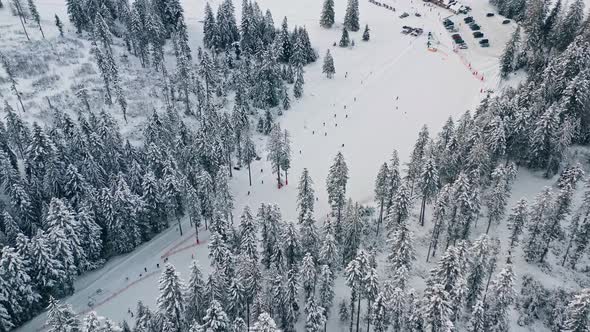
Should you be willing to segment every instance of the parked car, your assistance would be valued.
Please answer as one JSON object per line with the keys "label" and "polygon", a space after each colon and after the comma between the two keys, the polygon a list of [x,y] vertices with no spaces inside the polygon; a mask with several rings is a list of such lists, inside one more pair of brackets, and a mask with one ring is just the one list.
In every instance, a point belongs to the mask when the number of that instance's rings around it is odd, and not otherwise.
{"label": "parked car", "polygon": [[509,24],[511,21],[507,19],[506,19],[502,21],[502,24]]}
{"label": "parked car", "polygon": [[462,39],[460,35],[458,34],[454,34],[451,36],[454,40],[461,39]]}
{"label": "parked car", "polygon": [[473,37],[476,38],[481,38],[485,35],[482,32],[478,31],[474,32],[473,33]]}
{"label": "parked car", "polygon": [[448,19],[446,19],[443,21],[443,25],[445,26],[454,25],[454,22]]}
{"label": "parked car", "polygon": [[477,31],[481,29],[481,27],[477,24],[474,23],[470,25],[470,29],[474,31]]}
{"label": "parked car", "polygon": [[474,21],[473,17],[469,16],[464,18],[464,22],[468,24],[474,22]]}
{"label": "parked car", "polygon": [[479,44],[488,44],[489,46],[489,40],[487,39],[483,39],[479,41]]}
{"label": "parked car", "polygon": [[455,43],[458,44],[463,44],[465,43],[463,39],[454,39]]}
{"label": "parked car", "polygon": [[422,15],[419,13],[415,13],[416,18],[417,17],[421,17]]}
{"label": "parked car", "polygon": [[399,16],[399,17],[403,19],[404,18],[408,17],[410,15],[406,12],[403,13],[403,14]]}
{"label": "parked car", "polygon": [[454,26],[449,26],[445,28],[450,32],[458,32],[458,29]]}
{"label": "parked car", "polygon": [[488,47],[491,45],[488,43],[483,43],[479,45],[482,47]]}
{"label": "parked car", "polygon": [[486,14],[486,17],[491,17],[495,16],[495,14],[490,12]]}
{"label": "parked car", "polygon": [[468,47],[464,42],[463,44],[459,44],[458,47],[461,49],[467,49]]}

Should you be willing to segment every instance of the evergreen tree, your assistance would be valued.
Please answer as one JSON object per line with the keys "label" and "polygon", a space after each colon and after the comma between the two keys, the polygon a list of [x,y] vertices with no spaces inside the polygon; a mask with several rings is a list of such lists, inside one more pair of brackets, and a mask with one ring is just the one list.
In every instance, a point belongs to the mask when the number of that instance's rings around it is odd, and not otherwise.
{"label": "evergreen tree", "polygon": [[588,327],[590,324],[590,289],[586,288],[581,290],[579,294],[575,295],[574,299],[569,303],[567,310],[567,319],[564,325],[564,331],[579,332],[583,332],[588,331]]}
{"label": "evergreen tree", "polygon": [[[322,72],[325,73],[328,78],[333,78],[333,76],[335,72],[334,61],[332,56],[331,55],[329,50],[328,50],[324,59],[324,63],[322,68]],[[326,1],[330,1],[332,0],[328,0]]]}
{"label": "evergreen tree", "polygon": [[35,23],[37,23],[43,38],[45,39],[44,33],[40,23],[40,15],[38,11],[35,3],[34,0],[28,0],[28,3],[29,11]]}
{"label": "evergreen tree", "polygon": [[503,53],[500,59],[500,70],[502,78],[507,78],[508,74],[514,71],[519,68],[515,68],[519,50],[520,46],[520,25],[514,32],[509,42],[507,43]]}
{"label": "evergreen tree", "polygon": [[300,273],[302,285],[305,292],[305,298],[308,299],[313,296],[315,292],[315,288],[317,280],[317,274],[316,267],[313,256],[309,252],[304,255],[302,262]]}
{"label": "evergreen tree", "polygon": [[323,332],[326,321],[325,315],[324,313],[325,309],[321,306],[317,304],[313,296],[308,298],[306,305],[305,310],[307,314],[305,326],[307,332]]}
{"label": "evergreen tree", "polygon": [[346,201],[346,187],[348,179],[348,167],[341,152],[338,152],[329,170],[326,182],[326,189],[328,193],[328,201],[332,208],[332,215],[336,217],[336,227],[339,228],[342,220],[342,214]]}
{"label": "evergreen tree", "polygon": [[205,283],[201,272],[197,262],[193,260],[190,266],[190,275],[184,295],[184,302],[186,306],[185,315],[185,320],[189,322],[195,321],[200,323],[205,314],[205,306],[206,301],[205,296]]}
{"label": "evergreen tree", "polygon": [[422,313],[424,318],[425,328],[427,331],[436,332],[450,332],[454,330],[454,325],[451,320],[452,314],[452,310],[449,301],[449,294],[445,291],[445,287],[440,284],[435,284],[430,286],[425,290]]}
{"label": "evergreen tree", "polygon": [[63,305],[57,300],[50,296],[47,315],[47,321],[46,323],[49,328],[50,332],[76,331],[80,331],[82,329],[82,325],[78,318],[77,318],[70,305]]}
{"label": "evergreen tree", "polygon": [[326,0],[324,1],[320,20],[320,25],[325,28],[331,28],[335,22],[334,0]]}
{"label": "evergreen tree", "polygon": [[495,331],[508,331],[509,327],[508,315],[509,313],[509,307],[514,301],[515,296],[514,285],[514,274],[512,270],[512,264],[509,257],[506,265],[499,273],[491,288],[490,293],[488,297],[491,302],[488,314],[491,325],[491,329]]}
{"label": "evergreen tree", "polygon": [[[348,31],[346,27],[344,27],[342,31],[342,35],[339,44],[340,47],[348,47],[350,43],[350,41]],[[352,2],[357,0],[350,0]]]}
{"label": "evergreen tree", "polygon": [[205,8],[205,16],[203,26],[203,40],[205,48],[211,48],[218,44],[217,38],[218,38],[216,26],[215,17],[213,16],[213,12],[211,8],[209,3],[207,1]]}
{"label": "evergreen tree", "polygon": [[10,321],[17,324],[21,324],[29,318],[33,310],[33,306],[39,301],[40,297],[32,287],[31,279],[26,270],[26,257],[23,257],[12,248],[7,246],[2,249],[0,261],[0,284],[3,289],[4,297],[8,300],[4,305],[10,317]]}
{"label": "evergreen tree", "polygon": [[511,231],[510,236],[510,247],[512,248],[519,243],[519,239],[528,220],[528,207],[526,199],[522,198],[524,199],[519,200],[516,205],[512,209],[512,211],[507,220],[508,228]]}
{"label": "evergreen tree", "polygon": [[388,241],[389,248],[389,253],[387,257],[387,260],[390,265],[390,270],[392,275],[400,271],[404,271],[401,273],[407,273],[411,270],[412,262],[415,258],[415,254],[413,246],[413,237],[412,232],[408,229],[407,222],[403,221],[398,226]]}
{"label": "evergreen tree", "polygon": [[297,67],[296,72],[296,78],[294,86],[294,96],[297,98],[301,98],[303,94],[303,86],[304,82],[303,75],[303,71],[302,67]]}
{"label": "evergreen tree", "polygon": [[276,325],[275,321],[274,321],[268,313],[265,312],[260,315],[259,316],[257,321],[252,328],[256,331],[265,332],[278,332],[280,331]]}
{"label": "evergreen tree", "polygon": [[183,300],[183,295],[184,285],[179,275],[171,264],[166,264],[159,281],[159,287],[160,293],[157,301],[158,309],[165,319],[171,323],[175,331],[179,331],[184,325],[185,303]]}
{"label": "evergreen tree", "polygon": [[377,234],[378,236],[380,226],[382,222],[383,218],[383,213],[385,205],[388,203],[389,185],[389,177],[390,171],[388,167],[387,163],[383,163],[377,175],[374,192],[375,194],[375,198],[379,205],[379,215],[377,227]]}
{"label": "evergreen tree", "polygon": [[229,320],[221,305],[217,300],[213,300],[210,305],[203,320],[203,324],[197,325],[196,322],[193,326],[195,332],[224,332],[229,331],[230,325]]}
{"label": "evergreen tree", "polygon": [[555,47],[560,51],[565,50],[570,43],[573,42],[582,24],[584,17],[584,1],[580,0],[575,0],[570,6],[568,11],[560,22],[559,26],[555,28],[559,31],[559,32],[555,41]]}
{"label": "evergreen tree", "polygon": [[[18,83],[14,74],[10,63],[7,57],[1,51],[0,54],[0,61],[7,75],[11,85],[10,88],[12,92],[18,100],[20,105],[23,112],[26,112],[22,101],[21,94],[18,90],[17,87]],[[5,108],[9,108],[8,104],[5,100]]]}
{"label": "evergreen tree", "polygon": [[421,226],[424,226],[425,217],[426,209],[426,203],[431,203],[435,197],[438,191],[439,187],[439,179],[437,166],[435,161],[433,157],[429,157],[424,163],[420,176],[418,180],[418,192],[422,198],[419,219]]}
{"label": "evergreen tree", "polygon": [[313,182],[308,171],[305,167],[304,169],[298,185],[297,209],[299,213],[298,217],[298,221],[300,225],[301,239],[303,248],[307,248],[305,250],[316,258],[318,254],[318,249],[319,237],[313,214],[314,208],[315,196],[313,186]]}
{"label": "evergreen tree", "polygon": [[66,3],[67,10],[70,20],[76,29],[79,35],[84,27],[85,28],[88,23],[87,21],[88,17],[84,11],[83,4],[81,1],[75,0],[67,0]]}
{"label": "evergreen tree", "polygon": [[365,28],[362,36],[362,40],[365,41],[369,41],[370,39],[370,30],[368,26],[368,23]]}
{"label": "evergreen tree", "polygon": [[257,232],[252,215],[248,206],[245,206],[240,220],[240,241],[239,252],[244,255],[248,256],[251,260],[258,261],[258,253],[256,233]]}
{"label": "evergreen tree", "polygon": [[357,31],[360,29],[359,22],[359,5],[358,0],[349,0],[348,3],[344,20],[344,25],[348,30],[353,31]]}

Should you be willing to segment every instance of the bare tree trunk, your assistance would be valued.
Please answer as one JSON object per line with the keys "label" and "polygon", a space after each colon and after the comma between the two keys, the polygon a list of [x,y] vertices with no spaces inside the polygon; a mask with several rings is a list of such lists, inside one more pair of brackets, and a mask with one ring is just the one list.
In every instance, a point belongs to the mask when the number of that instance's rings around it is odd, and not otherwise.
{"label": "bare tree trunk", "polygon": [[367,323],[367,332],[370,332],[371,314],[371,301],[369,300],[367,300],[367,318],[368,316]]}
{"label": "bare tree trunk", "polygon": [[352,291],[351,300],[351,310],[350,323],[350,327],[349,332],[353,332],[354,316],[355,303],[356,295],[354,290]]}
{"label": "bare tree trunk", "polygon": [[356,332],[359,332],[360,316],[360,309],[361,301],[361,297],[359,294],[358,298],[357,315],[356,328]]}
{"label": "bare tree trunk", "polygon": [[379,234],[380,224],[381,226],[383,213],[384,208],[383,203],[384,205],[384,199],[382,198],[380,202],[380,210],[378,222],[377,227],[376,235],[378,236]]}
{"label": "bare tree trunk", "polygon": [[183,232],[180,218],[177,215],[177,222],[179,227],[180,235],[183,236]]}
{"label": "bare tree trunk", "polygon": [[25,26],[26,20],[26,19],[22,10],[19,2],[16,2],[14,3],[17,10],[17,13],[19,17],[22,27],[28,41],[30,41],[30,39]]}
{"label": "bare tree trunk", "polygon": [[425,214],[426,200],[426,196],[423,196],[421,206],[420,215],[419,217],[421,226],[423,227],[425,222]]}
{"label": "bare tree trunk", "polygon": [[248,164],[248,169],[249,181],[249,185],[252,186],[251,170],[251,166],[249,162]]}

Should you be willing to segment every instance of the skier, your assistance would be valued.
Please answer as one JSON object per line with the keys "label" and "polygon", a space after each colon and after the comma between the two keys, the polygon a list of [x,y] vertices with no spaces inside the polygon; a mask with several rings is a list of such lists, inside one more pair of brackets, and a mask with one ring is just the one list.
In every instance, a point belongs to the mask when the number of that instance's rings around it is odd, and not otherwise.
{"label": "skier", "polygon": [[323,122],[323,126],[325,126],[325,122]]}
{"label": "skier", "polygon": [[347,78],[348,72],[345,73],[345,78]]}
{"label": "skier", "polygon": [[346,109],[346,105],[344,105],[344,109]]}
{"label": "skier", "polygon": [[399,100],[399,96],[397,96],[396,99],[396,101]]}
{"label": "skier", "polygon": [[325,136],[327,136],[327,132],[325,132]]}
{"label": "skier", "polygon": [[261,167],[261,173],[263,173],[263,169]]}
{"label": "skier", "polygon": [[334,118],[336,118],[337,114],[336,116],[336,112],[334,115]]}
{"label": "skier", "polygon": [[159,263],[157,263],[157,267],[159,270]]}
{"label": "skier", "polygon": [[354,101],[356,102],[356,97],[354,97]]}
{"label": "skier", "polygon": [[345,118],[348,118],[348,114],[347,115],[346,113]]}
{"label": "skier", "polygon": [[250,195],[250,191],[248,191],[247,195],[249,196]]}
{"label": "skier", "polygon": [[344,147],[344,143],[343,142],[342,147]]}
{"label": "skier", "polygon": [[315,131],[312,131],[312,135],[316,134],[315,133]]}
{"label": "skier", "polygon": [[144,267],[144,271],[147,272],[147,267]]}
{"label": "skier", "polygon": [[337,123],[336,122],[335,127],[337,127]]}

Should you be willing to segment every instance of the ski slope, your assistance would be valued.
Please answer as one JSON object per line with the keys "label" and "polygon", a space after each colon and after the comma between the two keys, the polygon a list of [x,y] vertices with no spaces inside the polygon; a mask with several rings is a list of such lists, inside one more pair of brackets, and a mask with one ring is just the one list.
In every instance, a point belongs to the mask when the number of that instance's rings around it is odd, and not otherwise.
{"label": "ski slope", "polygon": [[[471,48],[454,53],[451,37],[441,24],[442,19],[453,14],[445,9],[427,6],[420,0],[383,0],[398,10],[393,12],[364,0],[360,1],[361,31],[350,34],[356,45],[346,49],[332,46],[340,37],[346,1],[336,0],[337,24],[331,29],[322,29],[318,23],[322,0],[259,0],[261,10],[271,9],[277,27],[284,16],[288,17],[290,30],[294,25],[305,26],[320,57],[317,63],[305,67],[304,96],[280,117],[281,126],[290,132],[292,143],[292,168],[289,173],[289,184],[281,189],[277,188],[275,176],[265,158],[252,164],[253,186],[249,187],[247,169],[234,173],[232,188],[235,200],[235,217],[248,205],[255,210],[263,201],[280,205],[284,219],[294,219],[298,178],[304,168],[309,169],[319,199],[316,205],[316,219],[321,220],[329,211],[325,183],[329,167],[338,150],[344,154],[349,168],[348,196],[363,203],[372,202],[375,176],[381,164],[389,159],[393,150],[397,148],[402,163],[407,161],[420,128],[426,124],[434,135],[449,116],[457,118],[468,109],[473,110],[483,95],[482,91],[498,88],[497,60],[515,25],[500,25],[501,17],[485,18],[485,13],[491,9],[481,0],[463,1],[474,9],[472,14],[481,25],[493,47],[483,49],[474,43],[470,31],[461,25],[460,31]],[[139,247],[132,253],[112,259],[102,268],[80,277],[75,284],[76,292],[66,300],[79,314],[93,310],[116,321],[134,322],[127,309],[134,309],[138,299],[154,308],[158,292],[159,263],[162,267],[166,257],[186,279],[191,258],[199,260],[206,274],[208,270],[207,247],[208,232],[202,231],[200,244],[196,245],[191,232],[181,237],[174,226],[151,241]],[[183,2],[193,52],[201,45],[204,0],[187,0]],[[63,0],[38,0],[40,13],[57,13],[65,21],[65,5]],[[321,72],[322,60],[328,48],[335,60],[336,73],[333,79],[327,79]],[[40,331],[44,329],[45,313],[23,326],[19,331]],[[417,37],[400,34],[402,25],[423,27],[424,35]],[[428,51],[426,45],[428,32],[432,32],[440,43],[437,52]],[[337,280],[336,305],[347,292],[341,280]],[[372,33],[370,42],[361,41],[362,28],[368,23]],[[339,331],[337,315],[333,314],[329,324],[329,331]],[[259,149],[263,151],[266,144],[265,137],[257,137]],[[540,187],[533,187],[527,194],[534,195]],[[234,1],[239,20],[240,2]],[[399,15],[405,11],[411,15],[401,20]],[[52,18],[44,22],[49,30],[52,25]],[[214,10],[221,1],[211,0]],[[191,230],[186,221],[185,230]],[[413,16],[417,11],[422,17]]]}

